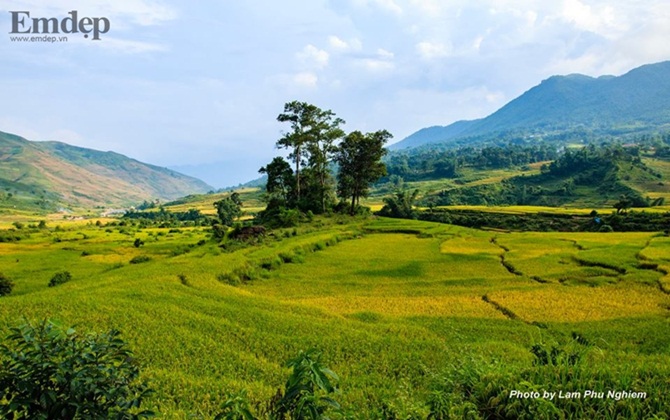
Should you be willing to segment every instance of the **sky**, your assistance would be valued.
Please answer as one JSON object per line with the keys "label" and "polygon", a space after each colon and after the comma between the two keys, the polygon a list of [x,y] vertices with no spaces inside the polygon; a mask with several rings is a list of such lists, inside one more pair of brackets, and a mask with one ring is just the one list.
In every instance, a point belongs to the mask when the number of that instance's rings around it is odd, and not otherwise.
{"label": "sky", "polygon": [[[83,147],[114,151],[145,162],[177,169],[199,177],[217,188],[241,183],[258,177],[257,169],[279,153],[274,144],[289,127],[275,120],[286,102],[299,99],[330,110],[346,121],[346,131],[389,129],[396,142],[424,127],[485,117],[546,78],[556,74],[619,75],[641,65],[670,59],[670,3],[666,0],[484,0],[227,0],[194,2],[165,0],[5,0],[0,3],[0,129],[33,140],[56,140]],[[110,27],[97,41],[78,33],[49,35],[67,37],[67,42],[12,42],[12,11],[30,12],[23,23],[31,26],[31,18],[66,18],[74,10],[79,18],[107,18]]]}

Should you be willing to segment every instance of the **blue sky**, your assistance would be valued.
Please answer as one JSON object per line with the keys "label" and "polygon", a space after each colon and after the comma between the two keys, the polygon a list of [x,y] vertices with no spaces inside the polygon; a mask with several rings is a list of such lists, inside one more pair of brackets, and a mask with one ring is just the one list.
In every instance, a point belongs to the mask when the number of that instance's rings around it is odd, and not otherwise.
{"label": "blue sky", "polygon": [[[283,128],[275,119],[286,101],[303,100],[333,111],[347,121],[346,130],[388,129],[398,141],[420,128],[484,117],[552,74],[618,75],[640,65],[670,59],[670,3],[664,0],[622,1],[563,0],[550,1],[502,0],[477,1],[401,0],[285,0],[280,2],[260,0],[178,2],[171,0],[4,0],[0,5],[0,131],[16,133],[32,140],[56,140],[101,150],[113,150],[152,164],[181,168],[220,188],[257,177],[257,169],[279,152],[273,147]],[[29,11],[32,17],[65,17],[73,9],[81,17],[107,17],[112,28],[96,42],[71,33],[67,42],[49,44],[10,41],[11,11]]]}

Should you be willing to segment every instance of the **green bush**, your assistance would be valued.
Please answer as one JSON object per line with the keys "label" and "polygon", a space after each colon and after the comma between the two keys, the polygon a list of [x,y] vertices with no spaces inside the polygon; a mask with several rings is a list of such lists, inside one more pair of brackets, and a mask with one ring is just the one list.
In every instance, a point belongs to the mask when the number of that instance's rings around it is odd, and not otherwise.
{"label": "green bush", "polygon": [[245,265],[240,267],[235,268],[232,272],[228,273],[222,273],[217,276],[217,280],[223,283],[233,286],[237,286],[243,283],[258,279],[259,275],[257,268],[253,266],[249,265]]}
{"label": "green bush", "polygon": [[613,232],[613,228],[609,225],[605,224],[600,227],[599,232],[610,233],[608,232]]}
{"label": "green bush", "polygon": [[283,260],[280,256],[274,256],[276,257],[266,259],[261,261],[260,266],[262,269],[269,270],[275,270],[281,267]]}
{"label": "green bush", "polygon": [[8,295],[12,292],[14,285],[14,283],[7,277],[2,273],[0,273],[0,296],[4,296]]}
{"label": "green bush", "polygon": [[326,418],[325,413],[330,409],[340,410],[340,405],[328,395],[338,393],[336,383],[339,379],[337,375],[321,363],[321,354],[313,349],[306,352],[300,352],[298,356],[287,363],[287,367],[292,368],[292,372],[286,383],[283,393],[277,396],[271,410],[276,418],[284,418],[288,413],[292,419],[319,419]]}
{"label": "green bush", "polygon": [[138,264],[147,262],[151,260],[152,259],[148,256],[144,255],[139,255],[132,258],[129,263],[132,264]]}
{"label": "green bush", "polygon": [[139,369],[124,341],[120,339],[120,333],[115,329],[103,334],[81,334],[72,329],[64,331],[46,320],[36,325],[28,323],[11,329],[6,343],[0,349],[0,418],[58,419],[96,419],[101,418],[134,419],[152,417],[154,413],[139,409],[143,399],[152,392],[145,383],[139,380]]}
{"label": "green bush", "polygon": [[[429,419],[478,418],[513,419],[549,419],[590,418],[594,419],[637,418],[665,418],[667,413],[662,396],[667,388],[667,377],[652,370],[635,367],[613,368],[591,368],[587,356],[592,347],[588,340],[573,332],[571,341],[561,345],[535,345],[530,349],[535,359],[530,367],[511,369],[499,363],[491,364],[481,361],[466,361],[452,367],[442,375],[436,377],[428,401]],[[625,399],[619,400],[610,397],[558,398],[543,397],[545,390],[558,393],[592,390],[603,392],[622,390],[646,393],[657,398]],[[537,391],[539,397],[524,398],[518,394]],[[652,413],[660,414],[660,417],[648,417]]]}
{"label": "green bush", "polygon": [[48,285],[49,287],[53,287],[67,282],[71,280],[73,278],[72,277],[71,273],[67,271],[62,271],[64,272],[59,272],[54,275],[50,280],[49,284]]}
{"label": "green bush", "polygon": [[234,394],[229,396],[222,406],[222,412],[217,415],[213,420],[254,420],[257,418],[252,414],[246,391],[242,390],[239,394]]}
{"label": "green bush", "polygon": [[190,286],[190,283],[186,275],[182,273],[183,274],[178,274],[177,276],[179,279],[182,285],[186,286]]}

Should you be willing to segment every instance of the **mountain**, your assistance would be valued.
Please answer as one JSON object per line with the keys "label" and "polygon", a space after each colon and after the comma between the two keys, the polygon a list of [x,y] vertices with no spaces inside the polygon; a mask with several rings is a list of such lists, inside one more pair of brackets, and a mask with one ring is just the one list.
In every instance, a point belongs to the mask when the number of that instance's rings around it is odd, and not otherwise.
{"label": "mountain", "polygon": [[432,127],[420,130],[390,147],[393,151],[427,144],[452,143],[467,139],[479,139],[517,133],[521,135],[569,132],[578,130],[604,134],[638,133],[670,129],[670,61],[641,66],[619,77],[605,76],[595,78],[578,74],[551,77],[510,102],[496,112],[485,118],[472,121],[460,121],[445,127]]}
{"label": "mountain", "polygon": [[472,121],[459,121],[447,126],[435,126],[422,129],[409,136],[400,142],[394,144],[389,147],[391,149],[404,149],[418,147],[433,143],[437,143],[447,139],[455,138],[467,131],[480,120],[476,120]]}
{"label": "mountain", "polygon": [[126,206],[153,199],[170,200],[190,194],[209,191],[213,188],[199,180],[168,169],[143,163],[114,152],[105,152],[73,146],[58,142],[33,142],[12,134],[0,132],[0,201],[11,199],[15,204],[11,207],[28,208],[34,204],[46,209],[71,206],[85,207],[108,206]]}

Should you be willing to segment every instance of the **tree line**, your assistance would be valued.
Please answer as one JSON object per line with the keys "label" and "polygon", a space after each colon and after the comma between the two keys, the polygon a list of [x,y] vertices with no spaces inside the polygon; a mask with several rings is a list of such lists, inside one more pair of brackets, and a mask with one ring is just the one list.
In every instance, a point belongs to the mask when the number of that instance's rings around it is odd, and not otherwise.
{"label": "tree line", "polygon": [[456,150],[445,150],[421,148],[415,151],[393,153],[386,158],[388,176],[399,176],[408,181],[415,181],[440,178],[456,178],[460,176],[461,170],[468,167],[478,169],[498,169],[524,165],[557,159],[560,154],[556,145],[543,143],[535,145],[520,145],[510,144],[502,146],[486,146],[481,148],[469,147],[463,147]]}

